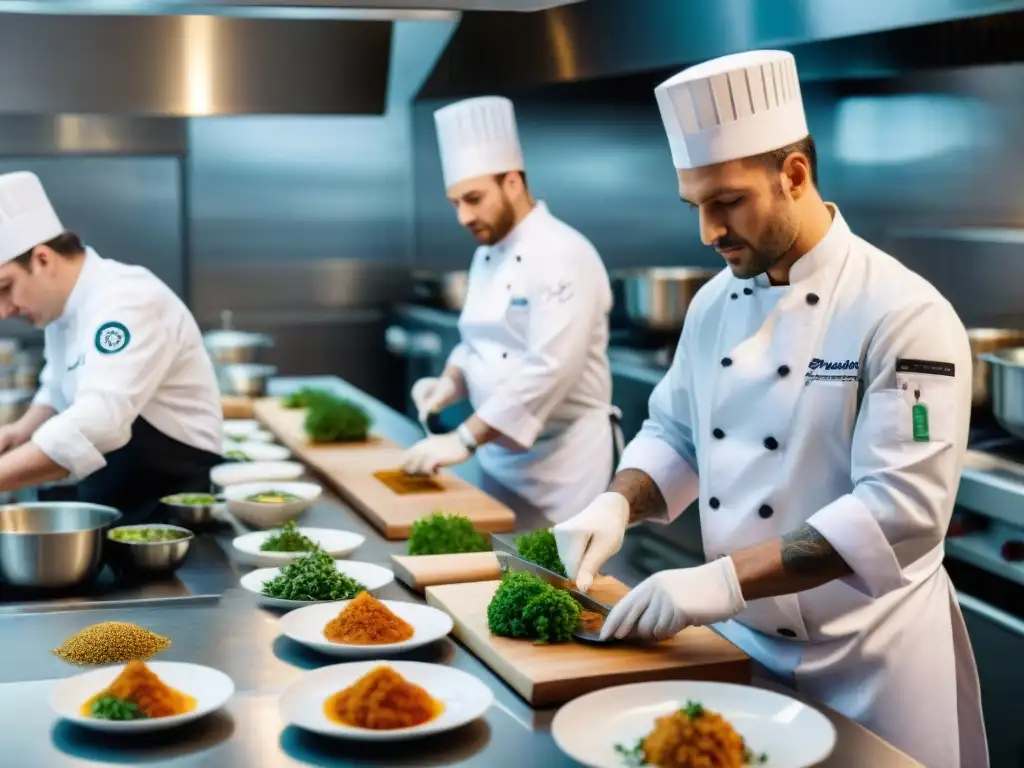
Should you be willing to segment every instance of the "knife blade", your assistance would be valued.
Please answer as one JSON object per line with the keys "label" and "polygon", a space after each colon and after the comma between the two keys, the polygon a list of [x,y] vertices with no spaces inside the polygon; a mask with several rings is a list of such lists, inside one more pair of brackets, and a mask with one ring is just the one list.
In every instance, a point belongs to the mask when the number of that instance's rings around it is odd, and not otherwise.
{"label": "knife blade", "polygon": [[497,551],[496,554],[502,574],[510,571],[517,572],[528,572],[557,588],[565,590],[585,609],[607,617],[612,608],[573,587],[571,581],[554,572],[521,558],[516,555],[506,551]]}
{"label": "knife blade", "polygon": [[515,544],[513,539],[499,534],[491,534],[492,548],[498,552],[506,552],[514,556],[518,557],[518,548]]}

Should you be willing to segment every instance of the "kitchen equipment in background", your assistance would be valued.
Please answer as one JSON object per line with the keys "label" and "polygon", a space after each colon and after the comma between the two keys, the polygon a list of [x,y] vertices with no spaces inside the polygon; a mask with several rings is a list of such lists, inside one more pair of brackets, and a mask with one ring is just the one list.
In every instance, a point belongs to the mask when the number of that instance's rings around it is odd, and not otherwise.
{"label": "kitchen equipment in background", "polygon": [[987,410],[991,408],[990,395],[990,363],[980,356],[1003,349],[1018,347],[1024,347],[1024,330],[992,328],[968,328],[971,352],[974,358],[972,382],[972,409]]}
{"label": "kitchen equipment in background", "polygon": [[13,423],[22,417],[29,408],[35,394],[35,389],[0,389],[0,426]]}
{"label": "kitchen equipment in background", "polygon": [[1014,347],[994,351],[980,355],[979,359],[989,364],[990,390],[990,399],[993,415],[1001,427],[1015,437],[1024,438],[1024,347]]}
{"label": "kitchen equipment in background", "polygon": [[620,271],[614,274],[613,279],[621,280],[624,288],[627,315],[632,323],[652,331],[676,333],[681,330],[687,310],[697,290],[721,270],[690,267]]}
{"label": "kitchen equipment in background", "polygon": [[13,359],[14,373],[13,387],[20,389],[37,390],[39,385],[39,378],[44,364],[43,351],[39,349],[18,350]]}
{"label": "kitchen equipment in background", "polygon": [[445,309],[458,312],[463,308],[468,290],[468,271],[454,271],[437,273],[424,271],[418,271],[413,274],[414,295],[420,302]]}
{"label": "kitchen equipment in background", "polygon": [[240,364],[256,362],[259,350],[273,347],[273,339],[267,334],[238,331],[233,329],[233,313],[229,310],[222,310],[221,315],[222,329],[209,331],[203,335],[204,343],[215,365]]}
{"label": "kitchen equipment in background", "polygon": [[0,365],[11,365],[15,363],[17,354],[20,347],[18,340],[9,338],[0,338]]}
{"label": "kitchen equipment in background", "polygon": [[79,585],[94,578],[100,570],[107,531],[122,515],[112,507],[80,502],[33,502],[0,507],[0,577],[11,585],[30,588],[63,588]]}
{"label": "kitchen equipment in background", "polygon": [[184,562],[189,551],[194,534],[187,528],[163,524],[142,524],[118,527],[114,530],[137,529],[162,529],[176,531],[182,534],[182,538],[166,541],[151,542],[135,541],[124,541],[108,538],[105,545],[108,560],[120,579],[131,580],[165,577],[177,570]]}
{"label": "kitchen equipment in background", "polygon": [[254,363],[219,364],[215,367],[219,389],[222,395],[256,398],[267,395],[268,382],[277,372],[276,366]]}

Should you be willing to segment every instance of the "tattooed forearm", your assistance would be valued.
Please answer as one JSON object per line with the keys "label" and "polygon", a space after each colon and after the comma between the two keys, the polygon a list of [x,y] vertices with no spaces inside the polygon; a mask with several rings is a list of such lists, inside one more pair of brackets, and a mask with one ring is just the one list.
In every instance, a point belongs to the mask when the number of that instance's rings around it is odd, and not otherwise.
{"label": "tattooed forearm", "polygon": [[667,505],[663,496],[657,485],[652,478],[641,470],[633,469],[626,469],[616,473],[608,490],[622,494],[630,503],[630,525],[651,517],[661,516],[666,513]]}
{"label": "tattooed forearm", "polygon": [[816,574],[823,575],[830,575],[833,579],[853,571],[825,537],[810,525],[806,523],[795,531],[783,536],[781,542],[781,557],[783,569],[791,574],[804,575]]}

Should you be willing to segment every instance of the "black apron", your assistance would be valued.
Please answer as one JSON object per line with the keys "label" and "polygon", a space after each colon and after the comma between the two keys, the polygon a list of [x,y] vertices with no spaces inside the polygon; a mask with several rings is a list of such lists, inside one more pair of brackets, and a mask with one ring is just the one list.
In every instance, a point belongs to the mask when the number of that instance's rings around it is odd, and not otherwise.
{"label": "black apron", "polygon": [[209,474],[212,467],[225,461],[222,456],[184,444],[164,434],[139,416],[132,425],[131,438],[125,446],[105,455],[106,466],[80,481],[77,486],[77,498],[81,501],[111,506],[121,511],[123,517],[119,524],[138,524],[151,522],[163,496],[179,493],[209,493],[211,485]]}

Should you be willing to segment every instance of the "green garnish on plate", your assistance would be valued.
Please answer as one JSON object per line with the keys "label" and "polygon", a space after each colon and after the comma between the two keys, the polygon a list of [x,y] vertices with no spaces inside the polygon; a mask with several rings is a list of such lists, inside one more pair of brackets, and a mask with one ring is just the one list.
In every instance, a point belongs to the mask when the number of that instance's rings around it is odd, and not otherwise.
{"label": "green garnish on plate", "polygon": [[95,700],[90,707],[93,718],[106,720],[127,721],[141,719],[147,719],[147,715],[133,702],[124,700],[108,695]]}
{"label": "green garnish on plate", "polygon": [[314,552],[318,547],[317,543],[300,533],[293,521],[289,521],[273,535],[267,538],[260,546],[260,551],[273,552]]}

